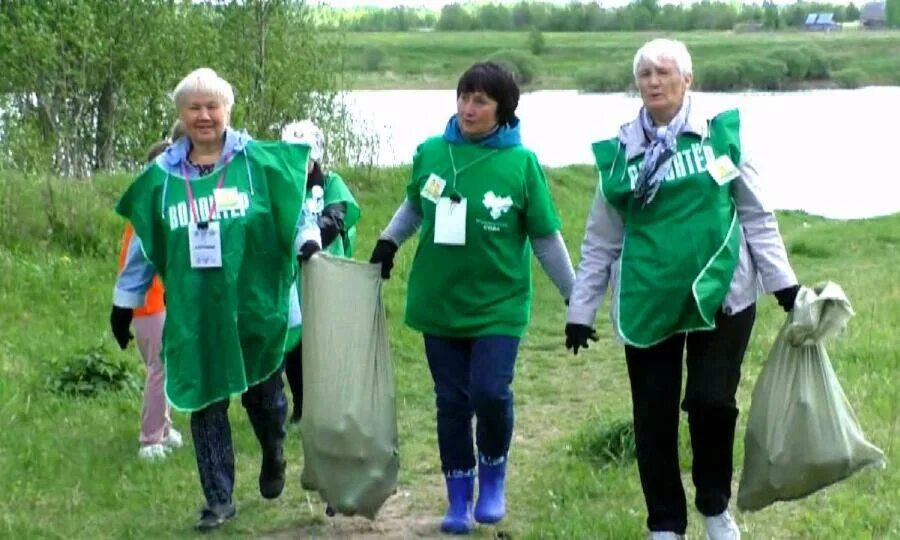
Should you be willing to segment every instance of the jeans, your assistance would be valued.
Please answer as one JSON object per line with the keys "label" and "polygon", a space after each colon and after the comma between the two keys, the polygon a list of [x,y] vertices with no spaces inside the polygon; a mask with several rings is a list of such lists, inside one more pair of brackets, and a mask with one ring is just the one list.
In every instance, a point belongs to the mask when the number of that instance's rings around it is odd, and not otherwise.
{"label": "jeans", "polygon": [[508,336],[484,336],[472,338],[446,338],[425,334],[425,350],[433,380],[436,397],[438,440],[442,471],[446,474],[475,469],[476,461],[473,445],[472,418],[476,418],[477,425],[475,433],[479,453],[487,460],[491,461],[506,457],[510,446],[514,420],[512,383],[519,338]]}

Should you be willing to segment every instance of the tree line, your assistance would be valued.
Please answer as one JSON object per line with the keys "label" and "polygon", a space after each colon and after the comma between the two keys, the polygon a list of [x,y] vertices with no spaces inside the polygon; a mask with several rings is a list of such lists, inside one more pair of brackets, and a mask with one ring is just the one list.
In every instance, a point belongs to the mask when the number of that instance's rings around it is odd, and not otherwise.
{"label": "tree line", "polygon": [[614,8],[603,8],[599,2],[581,2],[562,5],[542,2],[522,1],[513,5],[494,3],[483,4],[449,3],[437,13],[418,8],[405,7],[356,9],[348,11],[328,10],[324,20],[333,27],[341,27],[356,31],[405,31],[417,29],[434,29],[444,31],[471,31],[475,30],[520,31],[536,28],[542,31],[564,32],[660,30],[675,31],[708,30],[728,30],[741,23],[757,23],[768,29],[793,28],[802,27],[808,14],[823,12],[833,13],[835,22],[847,22],[859,20],[860,11],[856,5],[803,2],[786,5],[777,5],[773,2],[765,2],[761,5],[708,1],[685,5],[660,4],[657,0],[637,0],[625,6]]}

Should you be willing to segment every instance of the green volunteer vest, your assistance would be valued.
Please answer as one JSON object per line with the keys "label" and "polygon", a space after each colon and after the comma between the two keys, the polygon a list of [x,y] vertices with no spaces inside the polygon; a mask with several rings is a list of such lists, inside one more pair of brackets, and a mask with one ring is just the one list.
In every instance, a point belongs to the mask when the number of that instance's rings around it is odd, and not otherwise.
{"label": "green volunteer vest", "polygon": [[176,410],[195,411],[244,391],[269,377],[282,364],[288,321],[288,292],[294,273],[293,242],[305,185],[308,147],[277,142],[250,141],[243,152],[236,154],[228,167],[223,187],[239,189],[241,202],[239,209],[224,211],[218,208],[210,219],[209,213],[220,170],[190,182],[200,219],[220,222],[223,267],[212,269],[191,269],[188,238],[188,223],[193,220],[184,180],[180,175],[170,174],[154,162],[135,180],[119,202],[116,211],[132,222],[146,255],[160,275],[166,288],[167,314],[163,336],[163,358],[166,369],[166,395]]}
{"label": "green volunteer vest", "polygon": [[[440,137],[433,137],[420,146],[415,157],[410,181],[407,187],[407,201],[422,214],[418,245],[408,281],[405,323],[423,333],[448,337],[474,337],[486,335],[521,336],[526,328],[531,308],[531,245],[528,237],[541,237],[558,231],[560,223],[553,206],[546,179],[534,153],[520,145],[497,150],[470,144],[452,144],[454,160],[459,173],[453,186],[454,174],[447,142]],[[424,185],[433,173],[447,181],[442,196],[448,197],[456,191],[467,201],[465,246],[434,244],[436,203],[420,195]]]}
{"label": "green volunteer vest", "polygon": [[710,121],[708,139],[688,132],[677,137],[677,149],[669,172],[652,203],[643,208],[634,201],[633,190],[643,156],[627,161],[624,147],[617,138],[595,143],[593,149],[600,176],[601,196],[623,216],[624,234],[617,294],[617,328],[624,343],[639,347],[649,347],[676,333],[713,329],[717,311],[724,301],[738,260],[741,238],[740,225],[729,182],[718,183],[707,170],[707,164],[719,156],[728,155],[734,164],[740,164],[739,114],[735,109],[718,115]]}
{"label": "green volunteer vest", "polygon": [[[325,206],[342,202],[346,204],[346,210],[344,222],[344,234],[325,247],[324,251],[335,256],[350,258],[355,244],[356,228],[360,215],[360,209],[358,204],[343,179],[337,173],[329,172],[325,179],[323,202]],[[286,350],[291,350],[300,343],[302,336],[302,324],[289,328],[287,340]],[[299,299],[302,293],[301,278],[302,268],[297,267],[296,288]],[[309,188],[305,196],[310,197]]]}

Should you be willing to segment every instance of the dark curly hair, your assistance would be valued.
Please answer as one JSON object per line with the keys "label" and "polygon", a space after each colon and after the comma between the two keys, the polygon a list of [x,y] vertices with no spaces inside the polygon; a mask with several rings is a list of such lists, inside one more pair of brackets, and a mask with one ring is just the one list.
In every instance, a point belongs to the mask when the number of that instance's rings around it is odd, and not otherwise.
{"label": "dark curly hair", "polygon": [[463,94],[481,91],[497,102],[497,120],[500,125],[508,124],[513,120],[520,96],[520,91],[512,73],[504,67],[494,62],[487,61],[474,64],[460,77],[457,87],[457,99]]}

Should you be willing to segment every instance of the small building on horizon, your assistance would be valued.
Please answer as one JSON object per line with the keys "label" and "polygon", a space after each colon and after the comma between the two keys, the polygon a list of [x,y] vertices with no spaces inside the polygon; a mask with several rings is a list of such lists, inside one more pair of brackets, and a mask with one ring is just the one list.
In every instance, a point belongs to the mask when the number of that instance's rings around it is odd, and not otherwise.
{"label": "small building on horizon", "polygon": [[865,29],[876,30],[885,29],[887,26],[886,2],[871,2],[864,5],[860,11],[860,23]]}
{"label": "small building on horizon", "polygon": [[823,31],[827,32],[831,31],[840,30],[840,24],[834,21],[834,13],[830,12],[824,12],[820,13],[811,13],[807,15],[804,25],[804,29],[811,31]]}

